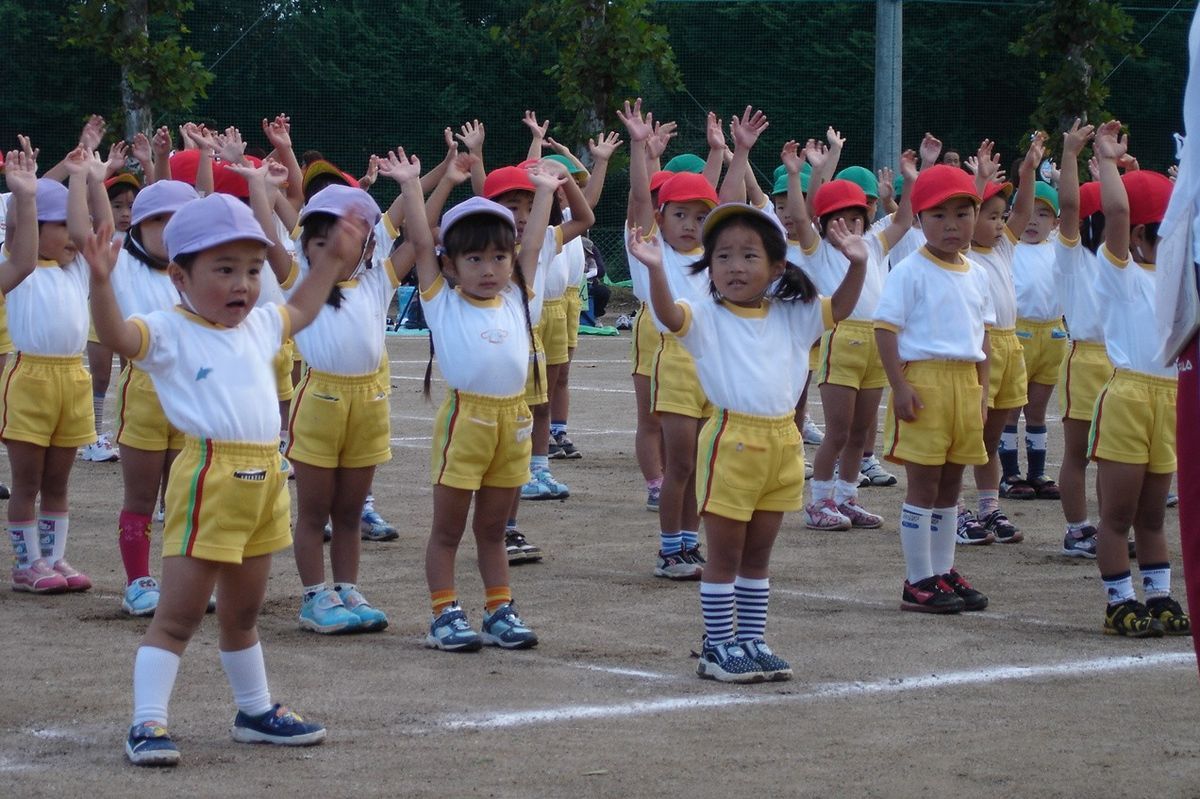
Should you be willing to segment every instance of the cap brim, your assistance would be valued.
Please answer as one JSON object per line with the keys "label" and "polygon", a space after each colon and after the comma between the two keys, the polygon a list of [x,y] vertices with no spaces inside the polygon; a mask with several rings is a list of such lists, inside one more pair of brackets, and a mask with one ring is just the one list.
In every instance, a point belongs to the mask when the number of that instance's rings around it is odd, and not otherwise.
{"label": "cap brim", "polygon": [[748,204],[740,203],[726,203],[715,207],[705,218],[702,230],[702,237],[707,236],[713,227],[728,219],[739,216],[756,216],[769,222],[776,227],[786,236],[786,232],[777,217],[763,209],[757,208]]}

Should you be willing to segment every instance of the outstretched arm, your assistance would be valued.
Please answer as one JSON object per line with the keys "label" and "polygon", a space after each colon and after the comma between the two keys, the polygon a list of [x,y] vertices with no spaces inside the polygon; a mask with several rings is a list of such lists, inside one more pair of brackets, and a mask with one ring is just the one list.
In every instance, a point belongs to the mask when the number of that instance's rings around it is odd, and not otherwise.
{"label": "outstretched arm", "polygon": [[1128,151],[1128,138],[1121,133],[1121,123],[1115,119],[1101,125],[1095,135],[1094,149],[1098,161],[1102,208],[1105,218],[1105,246],[1114,258],[1124,261],[1130,256],[1130,206],[1127,192],[1121,179],[1118,164]]}
{"label": "outstretched arm", "polygon": [[630,169],[630,186],[626,220],[628,227],[640,227],[646,230],[652,229],[654,224],[654,209],[651,201],[649,166],[648,141],[653,133],[652,114],[647,114],[643,119],[640,97],[632,106],[626,99],[623,110],[618,110],[618,116],[625,125],[630,139],[631,152]]}
{"label": "outstretched arm", "polygon": [[868,258],[868,248],[862,237],[852,232],[844,219],[834,219],[827,230],[827,240],[849,260],[849,267],[846,274],[831,298],[831,312],[835,322],[843,320],[851,314],[858,301],[865,280],[866,266]]}
{"label": "outstretched arm", "polygon": [[273,120],[263,119],[261,125],[264,134],[273,148],[277,159],[287,170],[285,199],[298,211],[303,204],[303,173],[295,154],[290,133],[290,117],[280,113]]}
{"label": "outstretched arm", "polygon": [[528,168],[529,177],[536,189],[534,199],[521,241],[521,250],[517,258],[528,285],[533,285],[539,264],[539,258],[546,236],[552,205],[556,201],[555,192],[559,187],[569,183],[567,190],[573,214],[577,210],[584,215],[582,221],[590,225],[594,218],[579,188],[563,174],[565,168],[558,165],[561,172],[538,165]]}
{"label": "outstretched arm", "polygon": [[1085,125],[1077,118],[1070,129],[1064,135],[1061,172],[1059,186],[1060,217],[1059,230],[1062,238],[1073,241],[1079,238],[1080,224],[1079,157],[1083,149],[1091,138],[1095,128],[1091,125]]}
{"label": "outstretched arm", "polygon": [[890,224],[883,230],[883,238],[889,250],[895,246],[911,229],[913,218],[911,200],[911,191],[917,177],[916,160],[916,154],[910,149],[901,154],[900,169],[904,180],[901,201],[897,210],[892,216]]}
{"label": "outstretched arm", "polygon": [[588,146],[594,164],[587,183],[584,188],[584,193],[590,207],[594,209],[598,203],[605,183],[607,171],[610,160],[616,149],[624,143],[616,132],[609,132],[594,139],[589,139]]}
{"label": "outstretched arm", "polygon": [[286,284],[292,269],[292,256],[279,240],[278,231],[272,206],[277,187],[281,186],[288,178],[288,169],[277,161],[268,161],[256,168],[248,164],[228,164],[227,168],[246,179],[249,189],[250,206],[263,232],[271,242],[268,248],[268,262],[279,284]]}
{"label": "outstretched arm", "polygon": [[806,199],[801,186],[800,172],[805,158],[800,152],[798,143],[794,140],[790,140],[785,145],[781,153],[781,160],[785,166],[788,178],[788,189],[786,207],[788,214],[793,221],[799,243],[806,253],[812,253],[819,237],[813,227]]}
{"label": "outstretched arm", "polygon": [[405,223],[406,245],[412,246],[418,277],[418,286],[421,291],[427,291],[440,275],[440,271],[432,233],[426,213],[420,182],[420,162],[416,156],[407,157],[402,147],[395,151],[389,152],[386,158],[381,158],[380,173],[400,183]]}
{"label": "outstretched arm", "polygon": [[482,196],[486,174],[483,157],[483,146],[485,139],[485,129],[483,124],[477,119],[462,125],[456,138],[466,146],[470,154],[476,157],[476,161],[472,165],[471,171],[472,191],[477,196]]}
{"label": "outstretched arm", "polygon": [[1034,136],[1020,167],[1020,181],[1015,200],[1007,221],[1008,230],[1014,238],[1019,238],[1032,216],[1035,192],[1036,170],[1044,154],[1045,134],[1039,131]]}
{"label": "outstretched arm", "polygon": [[113,227],[104,224],[98,232],[88,234],[81,250],[89,266],[90,275],[89,304],[97,335],[101,343],[118,353],[122,358],[131,359],[138,354],[142,347],[142,333],[137,325],[123,317],[110,282],[111,272],[117,261],[121,247],[120,243],[112,241]]}
{"label": "outstretched arm", "polygon": [[0,292],[6,294],[18,285],[35,269],[38,255],[38,231],[36,202],[37,180],[37,162],[24,151],[13,150],[7,154],[5,164],[5,175],[8,188],[12,195],[7,208],[5,252],[8,257],[0,262]]}
{"label": "outstretched arm", "polygon": [[719,198],[721,202],[744,202],[746,197],[746,176],[749,171],[748,157],[751,150],[761,135],[770,124],[761,110],[755,111],[751,106],[747,106],[741,117],[732,117],[730,126],[735,145],[734,155],[724,181],[722,183]]}

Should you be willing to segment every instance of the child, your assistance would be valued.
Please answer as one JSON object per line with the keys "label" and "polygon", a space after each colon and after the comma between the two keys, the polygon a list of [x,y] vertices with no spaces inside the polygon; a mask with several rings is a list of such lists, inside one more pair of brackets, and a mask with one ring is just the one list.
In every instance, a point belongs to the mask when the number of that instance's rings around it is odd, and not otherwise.
{"label": "child", "polygon": [[[1143,170],[1120,175],[1117,163],[1128,151],[1119,120],[1101,124],[1095,135],[1095,151],[1099,164],[1102,206],[1105,218],[1104,244],[1100,247],[1096,290],[1103,303],[1105,344],[1116,371],[1097,397],[1088,453],[1097,463],[1101,501],[1097,561],[1107,597],[1104,633],[1141,638],[1190,634],[1190,617],[1170,595],[1171,572],[1163,526],[1167,494],[1176,465],[1175,440],[1176,368],[1161,366],[1157,358],[1160,344],[1153,327],[1146,323],[1155,313],[1155,267],[1159,225],[1164,217],[1172,186],[1167,176]],[[1130,570],[1126,536],[1132,525],[1145,603],[1137,602]]]}
{"label": "child", "polygon": [[265,595],[272,553],[291,544],[286,465],[277,448],[278,412],[272,363],[284,339],[313,321],[340,271],[360,256],[368,232],[345,219],[314,261],[312,271],[285,306],[255,307],[266,246],[274,244],[245,205],[221,193],[183,205],[163,231],[170,276],[181,297],[181,307],[123,320],[108,281],[117,252],[93,237],[86,252],[92,275],[91,308],[102,340],[150,373],[167,416],[188,438],[172,470],[168,490],[162,588],[159,606],[137,652],[134,667],[134,714],[124,751],[134,765],[176,765],[180,754],[167,731],[167,710],[181,656],[205,612],[212,589],[217,586],[221,660],[238,706],[232,732],[235,741],[311,746],[324,740],[324,728],[271,701],[256,621]]}
{"label": "child", "polygon": [[[787,262],[785,232],[772,213],[739,203],[719,204],[706,218],[703,228],[704,257],[692,268],[709,278],[711,296],[674,299],[657,241],[643,239],[637,229],[630,237],[630,250],[648,267],[655,315],[694,356],[700,381],[718,408],[703,427],[696,497],[703,515],[708,553],[700,594],[705,631],[697,672],[702,678],[741,683],[791,679],[792,669],[786,660],[774,654],[764,640],[769,594],[769,558],[784,512],[801,508],[804,481],[802,447],[793,409],[805,382],[809,349],[822,332],[850,312],[862,287],[867,257],[866,245],[840,221],[832,223],[828,235],[842,247],[852,266],[832,299],[818,298],[816,288],[796,266]],[[747,139],[737,139],[736,150],[744,152]]]}
{"label": "child", "polygon": [[[506,517],[520,487],[528,481],[532,418],[524,397],[536,304],[541,303],[542,265],[538,262],[546,238],[554,192],[566,179],[533,165],[527,171],[535,190],[517,254],[517,227],[510,209],[478,196],[454,207],[441,219],[441,256],[435,252],[433,236],[424,218],[418,159],[406,159],[402,150],[380,168],[401,184],[408,240],[414,246],[421,299],[438,354],[441,371],[450,388],[435,423],[431,462],[434,501],[432,530],[427,547],[425,565],[433,615],[425,646],[446,651],[474,651],[486,644],[513,650],[536,646],[538,637],[518,616],[510,587],[504,535]],[[475,506],[473,522],[480,570],[487,595],[481,634],[471,629],[454,587],[454,563],[473,498]]]}
{"label": "child", "polygon": [[970,586],[953,565],[956,542],[955,508],[966,464],[984,464],[988,457],[983,445],[983,419],[988,407],[982,386],[988,384],[988,327],[995,322],[986,272],[962,255],[975,229],[979,198],[969,174],[952,166],[938,165],[921,172],[911,190],[905,189],[926,237],[927,245],[897,265],[887,277],[875,316],[875,336],[892,391],[884,433],[886,457],[905,466],[908,487],[901,517],[900,536],[906,571],[900,610],[936,613],[984,610],[989,600]]}

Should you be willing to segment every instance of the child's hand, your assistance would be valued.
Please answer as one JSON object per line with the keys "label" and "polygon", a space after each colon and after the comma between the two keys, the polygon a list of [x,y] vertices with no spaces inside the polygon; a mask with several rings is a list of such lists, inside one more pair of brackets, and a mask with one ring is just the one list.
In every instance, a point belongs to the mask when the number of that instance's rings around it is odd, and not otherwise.
{"label": "child's hand", "polygon": [[98,231],[88,233],[82,253],[89,266],[92,283],[103,283],[107,282],[118,259],[122,244],[118,241],[113,241],[113,227],[111,223],[105,221]]}
{"label": "child's hand", "polygon": [[804,159],[800,152],[799,144],[794,140],[789,140],[783,147],[781,153],[781,161],[784,165],[788,174],[793,175],[799,174],[803,166]]}
{"label": "child's hand", "polygon": [[485,141],[485,133],[484,126],[478,119],[465,123],[460,127],[460,131],[455,137],[464,144],[471,153],[478,153]]}
{"label": "child's hand", "polygon": [[367,172],[357,181],[360,189],[367,190],[376,182],[378,175],[380,158],[376,155],[372,154],[369,158]]}
{"label": "child's hand", "polygon": [[765,115],[761,110],[755,111],[751,106],[747,106],[740,118],[736,116],[732,117],[730,122],[731,136],[737,148],[751,150],[763,132],[769,127],[769,123]]}
{"label": "child's hand", "polygon": [[442,162],[448,165],[459,155],[457,143],[455,139],[453,131],[449,125],[443,128],[443,137],[446,148],[446,153]]}
{"label": "child's hand", "polygon": [[1063,154],[1064,159],[1071,157],[1077,158],[1092,137],[1096,127],[1089,125],[1083,125],[1080,118],[1076,118],[1070,129],[1064,133]]}
{"label": "child's hand", "polygon": [[448,166],[444,176],[448,180],[455,185],[460,185],[471,177],[471,170],[475,163],[479,161],[478,157],[468,153],[464,153],[457,156]]}
{"label": "child's hand", "polygon": [[129,149],[128,145],[123,141],[117,141],[111,145],[105,165],[105,178],[113,175],[125,168]]}
{"label": "child's hand", "polygon": [[401,184],[414,178],[420,179],[421,167],[419,159],[415,156],[407,157],[403,148],[398,148],[394,151],[389,151],[386,158],[380,158],[379,169],[379,174],[388,177]]}
{"label": "child's hand", "polygon": [[37,160],[40,153],[40,148],[34,148],[29,137],[18,133],[18,142],[24,155],[33,166],[34,171],[37,172]]}
{"label": "child's hand", "polygon": [[935,164],[943,148],[943,144],[941,140],[937,139],[933,134],[926,132],[920,145],[919,150],[922,165],[926,166]]}
{"label": "child's hand", "polygon": [[625,126],[632,142],[646,142],[654,133],[652,113],[643,117],[641,109],[642,98],[638,98],[631,106],[629,100],[624,101],[623,109],[618,109],[617,116]]}
{"label": "child's hand", "polygon": [[64,160],[64,167],[69,176],[82,175],[87,176],[90,171],[92,157],[91,153],[81,145],[70,152]]}
{"label": "child's hand", "polygon": [[861,235],[854,233],[843,219],[839,218],[832,221],[826,229],[826,239],[848,259],[853,263],[865,264],[868,258],[868,248]]}
{"label": "child's hand", "polygon": [[274,150],[284,150],[292,148],[292,141],[290,135],[290,117],[280,114],[270,121],[265,118],[261,122],[263,133]]}
{"label": "child's hand", "polygon": [[826,134],[829,150],[834,153],[840,153],[846,141],[837,130],[830,126],[827,130]]}
{"label": "child's hand", "polygon": [[893,389],[893,407],[896,415],[901,421],[912,422],[917,420],[919,411],[924,408],[923,403],[913,387],[907,381],[903,381]]}
{"label": "child's hand", "polygon": [[534,164],[527,168],[529,178],[537,190],[547,189],[553,191],[566,182],[569,174],[565,166],[555,161],[546,161]]}
{"label": "child's hand", "polygon": [[224,165],[229,171],[244,178],[250,186],[265,186],[269,172],[269,168],[266,162],[256,167],[247,161],[246,163],[228,163]]}
{"label": "child's hand", "polygon": [[544,140],[550,123],[548,119],[542,124],[538,123],[536,112],[531,110],[526,110],[523,119],[524,124],[530,129],[533,140]]}
{"label": "child's hand", "polygon": [[722,126],[722,121],[714,112],[710,111],[707,115],[706,122],[706,139],[710,150],[723,149],[726,147],[726,143]]}
{"label": "child's hand", "polygon": [[104,118],[98,115],[93,114],[85,124],[80,134],[79,141],[79,146],[90,150],[94,150],[98,148],[102,140],[107,127]]}
{"label": "child's hand", "polygon": [[239,164],[243,162],[246,145],[239,130],[231,126],[226,129],[224,133],[216,136],[218,147],[217,153],[222,160],[231,164]]}
{"label": "child's hand", "polygon": [[616,149],[624,143],[617,132],[613,131],[602,135],[597,139],[589,139],[588,144],[588,149],[594,161],[606,161],[610,160]]}
{"label": "child's hand", "polygon": [[273,157],[269,157],[262,162],[267,169],[265,178],[267,185],[278,190],[284,188],[287,184],[290,173],[287,166]]}
{"label": "child's hand", "polygon": [[829,156],[829,149],[822,143],[818,142],[813,139],[809,139],[806,143],[804,150],[805,157],[812,167],[814,171],[818,171],[826,162]]}
{"label": "child's hand", "polygon": [[13,150],[6,154],[4,167],[7,186],[12,193],[19,197],[35,197],[37,185],[37,164],[25,151]]}
{"label": "child's hand", "polygon": [[656,238],[645,239],[642,227],[635,227],[629,232],[628,243],[630,254],[640,262],[651,269],[662,269],[662,251]]}
{"label": "child's hand", "polygon": [[1136,171],[1140,169],[1140,165],[1137,159],[1132,155],[1127,153],[1118,160],[1118,167],[1125,171]]}
{"label": "child's hand", "polygon": [[134,137],[130,151],[134,159],[145,164],[149,164],[152,160],[152,151],[150,141],[143,132],[139,132]]}
{"label": "child's hand", "polygon": [[1179,169],[1178,165],[1172,165],[1168,167],[1167,172],[1168,178],[1174,183],[1177,179]]}
{"label": "child's hand", "polygon": [[367,221],[351,214],[339,218],[330,231],[324,247],[314,248],[308,260],[315,270],[331,270],[339,272],[346,266],[357,265],[365,256],[365,249],[371,229]]}
{"label": "child's hand", "polygon": [[219,147],[219,143],[214,133],[202,126],[190,122],[184,124],[181,129],[186,141],[190,141],[194,148],[211,153],[215,152]]}
{"label": "child's hand", "polygon": [[89,181],[101,183],[109,176],[107,163],[100,156],[98,152],[92,151],[86,153],[87,157],[87,165]]}
{"label": "child's hand", "polygon": [[1099,181],[1100,177],[1099,162],[1098,158],[1094,155],[1089,159],[1088,164],[1089,175],[1092,181]]}
{"label": "child's hand", "polygon": [[[910,149],[905,151],[901,154],[899,166],[901,175],[905,181],[910,183],[916,180],[918,175],[917,164],[917,153]],[[880,192],[882,193],[884,184],[882,178],[880,181]],[[892,181],[888,179],[887,184],[891,188]]]}
{"label": "child's hand", "polygon": [[878,170],[876,174],[878,186],[878,199],[880,203],[886,203],[892,199],[894,195],[894,182],[895,174],[891,168],[886,166]]}
{"label": "child's hand", "polygon": [[[647,144],[648,153],[652,160],[660,158],[665,151],[669,142],[676,134],[677,123],[671,121],[662,123],[654,122],[653,133]],[[651,115],[647,114],[647,120],[651,120]]]}
{"label": "child's hand", "polygon": [[173,144],[169,128],[163,125],[155,132],[151,141],[151,146],[158,157],[162,158],[168,157],[173,147]]}
{"label": "child's hand", "polygon": [[1121,133],[1121,123],[1117,120],[1111,120],[1101,125],[1095,134],[1094,151],[1098,159],[1118,161],[1128,153],[1128,136]]}
{"label": "child's hand", "polygon": [[1044,144],[1047,138],[1045,133],[1041,131],[1036,131],[1033,135],[1030,145],[1021,164],[1020,171],[1022,176],[1035,174],[1036,171],[1043,159],[1045,151]]}
{"label": "child's hand", "polygon": [[989,139],[984,139],[977,150],[976,155],[967,159],[966,164],[969,169],[985,181],[990,181],[1000,170],[1001,157],[999,153],[994,152],[994,143]]}
{"label": "child's hand", "polygon": [[556,140],[553,137],[547,136],[544,142],[554,153],[565,156],[571,156],[571,152],[569,148]]}

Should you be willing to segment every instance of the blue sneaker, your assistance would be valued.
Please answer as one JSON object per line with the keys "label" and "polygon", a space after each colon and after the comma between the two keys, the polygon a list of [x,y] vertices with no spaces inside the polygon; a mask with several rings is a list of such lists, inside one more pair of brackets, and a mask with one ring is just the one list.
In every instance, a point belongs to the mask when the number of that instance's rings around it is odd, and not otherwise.
{"label": "blue sneaker", "polygon": [[122,609],[131,616],[140,617],[153,615],[158,605],[160,593],[159,585],[155,579],[147,576],[137,579],[126,588],[121,605]]}
{"label": "blue sneaker", "polygon": [[532,472],[531,480],[521,487],[521,500],[538,500],[565,499],[570,496],[569,487],[565,484],[556,481],[548,470],[539,469]]}
{"label": "blue sneaker", "polygon": [[130,728],[125,745],[126,755],[131,764],[141,766],[176,766],[180,759],[180,752],[173,742],[165,726],[154,721],[134,725]]}
{"label": "blue sneaker", "polygon": [[425,646],[429,648],[455,652],[466,651],[478,651],[483,645],[478,633],[471,629],[465,613],[459,605],[451,605],[432,621],[430,629],[425,641]]}
{"label": "blue sneaker", "polygon": [[246,743],[268,743],[287,746],[306,746],[319,744],[325,739],[326,729],[319,723],[307,722],[298,714],[277,702],[272,709],[259,716],[250,716],[239,710],[235,717],[231,733],[235,741]]}
{"label": "blue sneaker", "polygon": [[386,522],[372,506],[364,506],[361,518],[360,528],[362,540],[380,542],[395,540],[399,535],[397,529]]}
{"label": "blue sneaker", "polygon": [[523,623],[517,614],[514,603],[510,602],[497,608],[494,613],[486,615],[483,622],[481,637],[484,644],[510,649],[522,649],[534,647],[538,642],[537,635]]}
{"label": "blue sneaker", "polygon": [[734,683],[758,683],[766,680],[766,675],[757,661],[751,657],[743,646],[734,640],[712,645],[705,636],[697,667],[697,673],[701,678]]}
{"label": "blue sneaker", "polygon": [[793,670],[787,661],[774,654],[763,638],[759,637],[748,641],[741,641],[740,644],[748,656],[758,664],[766,680],[771,681],[785,681],[793,678]]}
{"label": "blue sneaker", "polygon": [[344,588],[337,593],[346,609],[359,618],[361,624],[360,629],[364,632],[380,631],[386,628],[389,622],[385,613],[373,607],[356,588]]}
{"label": "blue sneaker", "polygon": [[299,615],[299,627],[321,634],[332,634],[356,632],[362,628],[362,622],[358,616],[346,607],[339,595],[331,589],[327,588],[303,602]]}

